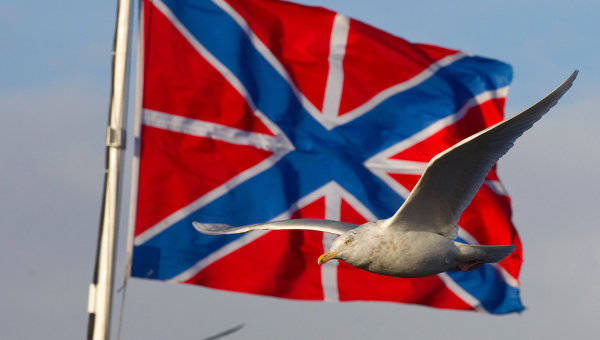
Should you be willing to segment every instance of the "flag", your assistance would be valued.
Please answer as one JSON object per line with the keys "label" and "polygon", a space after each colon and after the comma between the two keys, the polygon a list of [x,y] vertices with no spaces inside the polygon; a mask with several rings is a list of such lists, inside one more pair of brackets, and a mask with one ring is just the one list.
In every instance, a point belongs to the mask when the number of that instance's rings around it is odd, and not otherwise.
{"label": "flag", "polygon": [[144,0],[142,22],[142,73],[139,148],[134,169],[136,188],[132,268],[131,276],[290,299],[337,301],[367,300],[412,303],[441,308],[484,311],[499,314],[522,310],[518,280],[522,257],[521,243],[511,220],[510,199],[493,169],[460,220],[459,240],[470,244],[516,244],[516,252],[501,262],[467,272],[449,272],[413,280],[372,274],[336,260],[317,266],[317,257],[332,243],[333,236],[313,231],[257,231],[245,234],[210,236],[196,232],[191,221],[224,223],[236,226],[288,218],[326,218],[358,224],[391,216],[402,204],[432,157],[464,138],[503,119],[506,94],[513,69],[505,63],[433,45],[413,43],[327,9],[273,0]]}

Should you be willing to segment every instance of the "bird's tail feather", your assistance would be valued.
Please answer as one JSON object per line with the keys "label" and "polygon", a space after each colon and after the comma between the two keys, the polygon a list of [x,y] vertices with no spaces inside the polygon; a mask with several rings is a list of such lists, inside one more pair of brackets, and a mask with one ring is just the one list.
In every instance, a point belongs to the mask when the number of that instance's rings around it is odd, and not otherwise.
{"label": "bird's tail feather", "polygon": [[461,244],[459,247],[461,254],[461,260],[465,262],[477,262],[494,263],[498,262],[502,260],[508,256],[514,251],[515,247],[514,245],[491,246],[485,245],[471,245]]}

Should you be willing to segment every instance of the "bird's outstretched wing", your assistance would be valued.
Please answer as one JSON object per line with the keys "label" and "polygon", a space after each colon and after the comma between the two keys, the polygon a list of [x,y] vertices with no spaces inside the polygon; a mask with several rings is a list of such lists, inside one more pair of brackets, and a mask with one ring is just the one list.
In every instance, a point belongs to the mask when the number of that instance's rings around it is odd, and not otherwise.
{"label": "bird's outstretched wing", "polygon": [[513,145],[516,139],[527,130],[557,103],[560,98],[571,86],[577,75],[578,71],[574,71],[565,82],[536,104],[516,115],[481,131],[461,141],[433,158],[429,163],[423,175],[405,202],[389,221],[389,226],[406,230],[417,230],[433,232],[451,238],[456,237],[456,225],[463,211],[469,204],[477,192],[491,168]]}
{"label": "bird's outstretched wing", "polygon": [[348,231],[357,227],[358,225],[330,220],[318,219],[294,219],[290,220],[276,221],[271,222],[248,225],[247,226],[235,227],[225,224],[192,222],[195,229],[202,233],[214,235],[242,233],[254,230],[309,230],[320,231],[340,235]]}

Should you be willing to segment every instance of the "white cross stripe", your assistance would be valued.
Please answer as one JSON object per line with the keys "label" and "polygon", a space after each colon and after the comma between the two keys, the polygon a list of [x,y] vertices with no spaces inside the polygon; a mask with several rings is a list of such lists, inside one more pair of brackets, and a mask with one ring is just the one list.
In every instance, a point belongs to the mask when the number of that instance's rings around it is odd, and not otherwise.
{"label": "white cross stripe", "polygon": [[497,194],[503,196],[508,196],[508,192],[507,191],[501,182],[496,180],[486,180],[484,183],[488,185],[489,188]]}
{"label": "white cross stripe", "polygon": [[294,150],[294,147],[284,135],[271,136],[259,133],[239,129],[219,124],[170,114],[152,110],[145,109],[143,115],[143,119],[142,123],[145,125],[181,133],[223,141],[234,144],[254,146],[254,147],[275,152],[288,152]]}
{"label": "white cross stripe", "polygon": [[483,307],[478,299],[474,297],[459,285],[446,273],[441,273],[437,275],[444,283],[449,290],[450,290],[461,299],[472,307],[477,311],[482,312],[487,311]]}
{"label": "white cross stripe", "polygon": [[[331,260],[321,265],[321,279],[323,292],[325,301],[334,302],[339,300],[337,272],[339,261],[337,260]],[[324,187],[325,195],[325,219],[340,221],[341,212],[341,191],[338,190],[339,186],[334,183],[336,182],[331,182]],[[323,243],[324,251],[327,251],[331,247],[332,243],[337,237],[335,234],[323,233]]]}
{"label": "white cross stripe", "polygon": [[337,14],[334,19],[330,41],[329,68],[326,85],[323,104],[323,112],[325,119],[330,120],[334,125],[337,118],[340,105],[344,79],[343,61],[346,49],[346,44],[349,31],[349,19],[343,15]]}

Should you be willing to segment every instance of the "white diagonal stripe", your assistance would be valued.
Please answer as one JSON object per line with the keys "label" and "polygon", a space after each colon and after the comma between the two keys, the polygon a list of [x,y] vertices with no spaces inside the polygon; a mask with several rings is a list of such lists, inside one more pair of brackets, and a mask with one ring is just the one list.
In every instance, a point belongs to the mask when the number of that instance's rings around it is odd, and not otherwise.
{"label": "white diagonal stripe", "polygon": [[212,0],[215,4],[228,14],[238,25],[248,37],[250,41],[255,48],[269,63],[280,75],[290,87],[292,91],[306,110],[310,114],[325,127],[329,129],[335,127],[324,120],[322,115],[319,111],[304,95],[297,87],[285,68],[269,49],[252,31],[243,17],[238,13],[224,0]]}
{"label": "white diagonal stripe", "polygon": [[135,237],[134,244],[141,245],[190,214],[220,197],[228,192],[241,183],[262,172],[268,169],[286,154],[285,152],[276,152],[270,157],[264,160],[253,167],[246,170],[233,177],[228,181],[216,188],[184,207],[176,211],[147,230]]}
{"label": "white diagonal stripe", "polygon": [[508,192],[507,191],[501,182],[496,180],[486,180],[484,183],[488,185],[489,188],[497,194],[501,196],[508,196]]}
{"label": "white diagonal stripe", "polygon": [[349,30],[349,20],[345,15],[337,14],[334,19],[330,41],[329,64],[329,68],[326,85],[323,104],[323,113],[327,120],[335,121],[338,114],[340,105],[344,79],[343,62],[346,48],[346,44]]}
{"label": "white diagonal stripe", "polygon": [[[510,286],[517,288],[520,286],[518,279],[513,276],[503,267],[497,263],[490,264],[495,267],[503,278],[506,283]],[[464,240],[469,244],[478,245],[480,244],[472,235],[462,228],[459,228],[458,234],[460,238]]]}
{"label": "white diagonal stripe", "polygon": [[[502,98],[506,97],[508,91],[508,87],[503,87],[498,89],[483,92],[475,96],[469,100],[455,113],[439,120],[431,124],[413,135],[390,147],[373,156],[364,163],[367,168],[388,169],[398,171],[398,160],[390,159],[390,157],[430,137],[441,130],[455,123],[462,118],[472,108],[480,104],[492,99]],[[414,163],[407,161],[401,161],[408,165]],[[389,163],[389,167],[385,166]]]}
{"label": "white diagonal stripe", "polygon": [[477,311],[481,312],[482,311],[486,311],[482,306],[480,301],[465,290],[459,285],[446,273],[441,273],[437,275],[444,283],[449,290],[450,290],[461,299],[472,307]]}
{"label": "white diagonal stripe", "polygon": [[388,170],[395,173],[418,174],[422,174],[425,170],[428,164],[424,162],[409,161],[394,159],[388,159],[384,160],[378,159],[369,162],[367,166],[371,169],[377,169]]}
{"label": "white diagonal stripe", "polygon": [[413,77],[401,83],[392,86],[378,93],[365,103],[349,112],[337,117],[336,125],[342,125],[368,112],[387,99],[394,95],[414,87],[420,84],[431,77],[440,69],[451,64],[468,55],[459,51],[458,53],[445,57],[430,65],[430,66]]}
{"label": "white diagonal stripe", "polygon": [[228,243],[221,248],[213,252],[208,256],[199,261],[185,271],[167,281],[170,282],[182,283],[190,279],[203,269],[220,259],[231,253],[256,240],[269,232],[265,230],[256,231],[250,232],[239,238],[233,241]]}
{"label": "white diagonal stripe", "polygon": [[164,3],[159,0],[151,0],[157,9],[161,11],[192,46],[196,49],[198,53],[220,73],[244,98],[253,111],[256,111],[256,106],[249,94],[247,90],[238,78],[197,40],[187,29]]}

